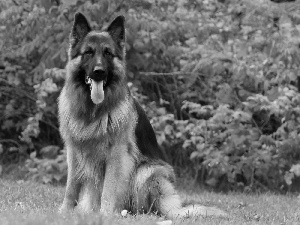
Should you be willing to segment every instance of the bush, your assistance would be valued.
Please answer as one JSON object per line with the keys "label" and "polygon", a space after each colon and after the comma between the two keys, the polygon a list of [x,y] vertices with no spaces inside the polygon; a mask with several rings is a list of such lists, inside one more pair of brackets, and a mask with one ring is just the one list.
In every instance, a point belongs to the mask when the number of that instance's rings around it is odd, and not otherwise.
{"label": "bush", "polygon": [[65,166],[62,162],[64,151],[59,149],[56,157],[50,160],[44,157],[41,150],[48,146],[57,146],[62,150],[62,143],[59,137],[57,117],[56,99],[62,86],[65,73],[66,53],[68,46],[68,36],[75,11],[80,11],[86,14],[94,28],[100,28],[118,14],[125,14],[127,22],[127,72],[132,90],[145,109],[155,130],[158,141],[171,163],[177,167],[189,169],[197,182],[219,189],[264,190],[289,190],[294,178],[299,175],[296,169],[300,158],[298,143],[299,117],[299,38],[300,25],[299,10],[299,3],[288,3],[283,6],[267,0],[231,0],[225,1],[209,0],[153,1],[149,0],[135,1],[82,0],[40,1],[30,0],[23,4],[16,1],[0,3],[2,10],[0,17],[1,40],[0,91],[1,102],[0,107],[1,121],[0,143],[2,147],[0,163],[10,162],[27,158],[27,168],[44,182],[50,182],[64,180],[53,174],[65,172]]}
{"label": "bush", "polygon": [[33,180],[39,182],[46,183],[58,184],[65,183],[67,178],[66,150],[58,151],[61,149],[57,146],[48,146],[41,149],[40,152],[41,155],[38,159],[36,152],[32,152],[29,159],[27,159],[25,165],[28,170],[28,177]]}

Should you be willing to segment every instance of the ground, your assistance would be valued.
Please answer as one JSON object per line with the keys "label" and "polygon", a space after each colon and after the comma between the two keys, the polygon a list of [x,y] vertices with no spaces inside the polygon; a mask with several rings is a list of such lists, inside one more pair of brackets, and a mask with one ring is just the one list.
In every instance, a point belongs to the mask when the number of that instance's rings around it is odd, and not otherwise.
{"label": "ground", "polygon": [[[4,179],[0,179],[0,225],[14,225],[21,224],[28,225],[69,224],[82,225],[89,224],[98,225],[123,224],[127,225],[136,224],[151,225],[164,219],[153,215],[147,215],[129,216],[125,218],[118,216],[111,218],[104,218],[98,215],[86,215],[84,216],[76,214],[68,215],[61,215],[56,212],[63,199],[64,187],[57,187],[19,180],[19,181]],[[217,193],[200,190],[192,190],[186,191],[182,187],[180,193],[185,202],[197,202],[203,205],[211,206],[215,206],[227,211],[230,215],[228,219],[220,218],[203,217],[196,219],[189,219],[182,221],[173,221],[173,224],[201,224],[205,225],[228,224],[279,224],[300,224],[300,199],[295,195],[278,195],[270,193],[256,194],[232,193]]]}

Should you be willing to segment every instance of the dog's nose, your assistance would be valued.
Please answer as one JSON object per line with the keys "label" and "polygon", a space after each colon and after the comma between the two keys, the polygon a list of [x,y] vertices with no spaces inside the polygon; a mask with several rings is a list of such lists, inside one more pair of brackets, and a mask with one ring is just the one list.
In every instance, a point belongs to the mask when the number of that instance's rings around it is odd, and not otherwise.
{"label": "dog's nose", "polygon": [[106,79],[106,73],[104,69],[102,68],[104,67],[96,66],[93,71],[93,72],[89,77],[94,80],[97,81],[101,81]]}
{"label": "dog's nose", "polygon": [[100,73],[105,71],[104,70],[103,67],[99,66],[95,66],[94,71],[95,73],[97,71],[98,72]]}

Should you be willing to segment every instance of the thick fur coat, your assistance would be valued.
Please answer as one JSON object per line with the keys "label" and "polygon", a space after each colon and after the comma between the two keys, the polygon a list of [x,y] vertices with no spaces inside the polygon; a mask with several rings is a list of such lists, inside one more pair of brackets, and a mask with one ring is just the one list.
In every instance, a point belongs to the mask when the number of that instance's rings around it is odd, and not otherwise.
{"label": "thick fur coat", "polygon": [[210,208],[199,206],[182,207],[180,199],[173,185],[175,177],[172,167],[163,160],[163,155],[159,149],[153,129],[143,109],[131,95],[126,83],[125,50],[125,31],[124,24],[125,20],[123,16],[117,17],[104,31],[93,31],[83,14],[76,13],[70,39],[69,59],[66,67],[67,73],[65,83],[59,98],[59,109],[60,131],[67,150],[68,176],[66,191],[61,211],[67,211],[76,208],[82,212],[100,212],[106,215],[115,213],[125,209],[133,214],[153,212],[172,218],[182,218],[187,216],[210,215],[216,215],[225,216],[224,212],[215,208]]}

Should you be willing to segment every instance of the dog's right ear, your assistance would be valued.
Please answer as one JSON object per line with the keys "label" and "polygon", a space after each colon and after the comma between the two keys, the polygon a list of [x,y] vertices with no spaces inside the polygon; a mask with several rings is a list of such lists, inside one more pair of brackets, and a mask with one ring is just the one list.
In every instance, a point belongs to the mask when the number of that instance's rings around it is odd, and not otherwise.
{"label": "dog's right ear", "polygon": [[72,30],[70,36],[70,42],[73,47],[85,37],[91,30],[89,23],[86,18],[82,13],[78,12],[75,15]]}

